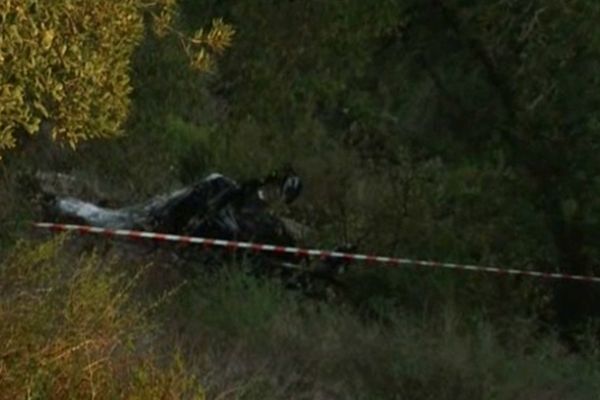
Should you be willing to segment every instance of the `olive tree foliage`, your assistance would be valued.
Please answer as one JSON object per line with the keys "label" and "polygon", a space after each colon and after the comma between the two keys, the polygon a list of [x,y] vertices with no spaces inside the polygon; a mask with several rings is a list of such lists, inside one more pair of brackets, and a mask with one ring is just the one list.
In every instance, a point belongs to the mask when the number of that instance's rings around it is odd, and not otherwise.
{"label": "olive tree foliage", "polygon": [[161,37],[171,33],[179,37],[193,67],[202,71],[211,71],[215,56],[230,45],[234,30],[220,20],[215,20],[210,31],[200,30],[189,36],[176,30],[173,23],[176,12],[176,0],[158,0],[151,2],[132,0],[97,2],[81,0],[61,0],[50,2],[31,0],[5,0],[0,3],[0,154],[17,146],[20,135],[33,135],[43,130],[48,132],[55,141],[69,144],[73,148],[82,140],[114,136],[120,133],[120,127],[128,115],[130,87],[130,64],[132,53],[145,35],[145,20],[151,21],[154,34]]}

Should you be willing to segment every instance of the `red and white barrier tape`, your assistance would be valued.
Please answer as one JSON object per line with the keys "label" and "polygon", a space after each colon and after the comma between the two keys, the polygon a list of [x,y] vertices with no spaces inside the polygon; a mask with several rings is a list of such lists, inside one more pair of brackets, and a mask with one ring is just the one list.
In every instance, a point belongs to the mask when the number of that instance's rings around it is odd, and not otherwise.
{"label": "red and white barrier tape", "polygon": [[159,241],[176,242],[188,244],[201,244],[207,247],[222,247],[232,250],[245,249],[260,252],[268,252],[282,254],[290,254],[302,257],[336,258],[348,261],[359,261],[396,266],[410,265],[459,270],[492,273],[506,275],[518,275],[550,279],[559,279],[600,283],[600,277],[523,270],[460,264],[418,260],[340,252],[300,248],[248,242],[205,238],[131,230],[105,228],[81,225],[49,223],[34,223],[34,227],[56,231],[74,231],[84,234],[96,234],[110,237],[115,236],[121,236],[133,239],[149,239]]}

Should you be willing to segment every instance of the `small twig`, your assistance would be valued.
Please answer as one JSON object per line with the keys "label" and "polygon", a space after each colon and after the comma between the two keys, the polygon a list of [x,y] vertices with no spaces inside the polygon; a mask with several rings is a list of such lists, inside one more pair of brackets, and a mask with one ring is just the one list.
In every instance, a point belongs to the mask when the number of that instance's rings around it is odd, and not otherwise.
{"label": "small twig", "polygon": [[89,339],[84,341],[79,344],[65,350],[56,356],[47,361],[43,362],[43,364],[45,364],[56,361],[69,355],[87,345],[94,342],[94,340]]}

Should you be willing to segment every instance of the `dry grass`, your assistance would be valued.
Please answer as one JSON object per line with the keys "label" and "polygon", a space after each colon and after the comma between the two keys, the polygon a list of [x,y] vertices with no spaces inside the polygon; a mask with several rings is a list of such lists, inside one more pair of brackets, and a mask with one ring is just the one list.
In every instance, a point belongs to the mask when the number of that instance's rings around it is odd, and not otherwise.
{"label": "dry grass", "polygon": [[37,398],[51,399],[74,398],[128,398],[151,399],[203,398],[204,393],[196,378],[185,370],[184,363],[175,351],[159,354],[153,347],[157,329],[149,317],[149,309],[156,306],[151,300],[139,305],[131,296],[141,276],[134,277],[119,271],[119,264],[101,259],[93,254],[75,258],[62,250],[60,241],[56,240],[38,246],[18,245],[1,265],[0,270],[0,399]]}
{"label": "dry grass", "polygon": [[468,318],[450,305],[438,315],[412,316],[399,310],[388,310],[389,321],[385,323],[361,318],[353,311],[342,307],[311,302],[284,291],[276,282],[266,282],[246,276],[234,270],[215,278],[202,277],[179,293],[175,310],[170,310],[167,336],[177,338],[191,368],[200,376],[210,398],[249,399],[437,399],[457,400],[539,398],[593,399],[600,391],[600,363],[597,357],[568,353],[553,337],[536,333],[534,323],[512,319],[510,326],[500,327],[473,315]]}
{"label": "dry grass", "polygon": [[214,276],[201,275],[178,291],[168,291],[178,283],[177,274],[171,271],[166,281],[158,276],[168,271],[164,268],[143,268],[133,256],[119,261],[89,253],[74,257],[76,246],[65,246],[57,239],[43,244],[18,244],[0,265],[0,398],[112,398],[167,399],[190,398],[229,399],[460,399],[469,400],[530,398],[535,399],[567,398],[581,400],[595,399],[600,390],[600,361],[593,354],[569,354],[554,338],[537,334],[530,323],[512,319],[509,326],[499,327],[473,315],[468,318],[450,305],[439,315],[411,315],[398,309],[387,309],[387,321],[366,320],[349,308],[313,302],[282,289],[281,284],[248,276],[233,266]]}

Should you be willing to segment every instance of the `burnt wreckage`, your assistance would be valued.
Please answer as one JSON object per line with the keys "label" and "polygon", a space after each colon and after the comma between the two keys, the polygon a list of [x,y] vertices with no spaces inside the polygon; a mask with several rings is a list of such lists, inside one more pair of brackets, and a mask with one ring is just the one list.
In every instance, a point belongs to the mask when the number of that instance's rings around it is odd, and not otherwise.
{"label": "burnt wreckage", "polygon": [[[278,245],[294,246],[303,235],[304,226],[290,219],[279,216],[272,210],[275,203],[292,204],[302,192],[302,180],[289,168],[280,173],[273,173],[262,179],[254,179],[240,183],[221,174],[213,173],[191,185],[165,195],[156,196],[146,202],[122,208],[109,208],[71,196],[61,196],[42,189],[47,196],[45,203],[51,219],[62,222],[69,222],[106,228],[139,230],[209,238],[270,243]],[[278,275],[285,278],[286,285],[305,289],[316,280],[333,285],[339,285],[335,277],[345,265],[339,260],[325,260],[313,265],[292,255],[253,255],[256,272],[271,274],[275,271],[279,271]],[[176,250],[181,257],[217,263],[220,259],[215,253],[193,248],[185,250]],[[343,251],[351,250],[351,246],[344,245],[335,249]],[[40,180],[47,180],[48,174]]]}

